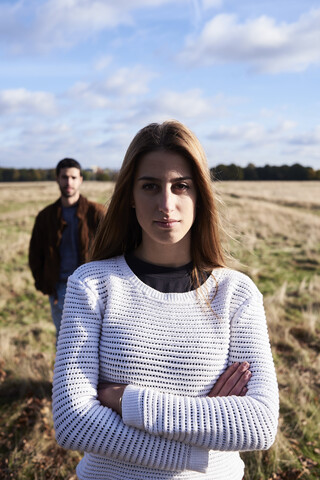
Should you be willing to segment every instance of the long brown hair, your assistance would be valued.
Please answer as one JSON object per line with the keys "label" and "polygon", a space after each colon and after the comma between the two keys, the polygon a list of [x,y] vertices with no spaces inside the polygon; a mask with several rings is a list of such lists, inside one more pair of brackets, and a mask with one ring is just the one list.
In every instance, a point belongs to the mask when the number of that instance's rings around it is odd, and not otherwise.
{"label": "long brown hair", "polygon": [[133,197],[132,193],[135,174],[139,160],[146,154],[153,151],[162,150],[178,153],[188,160],[192,166],[194,179],[197,190],[197,211],[191,234],[191,255],[194,266],[192,276],[196,285],[200,286],[199,272],[208,272],[215,268],[225,265],[224,255],[219,235],[219,221],[213,193],[210,173],[204,151],[197,137],[185,126],[177,121],[167,121],[161,124],[153,123],[141,129],[136,135],[130,144],[126,153],[124,159],[106,215],[101,222],[91,250],[91,260],[101,260],[124,254],[134,249],[140,244],[142,236],[141,229],[136,218],[135,210],[132,206]]}

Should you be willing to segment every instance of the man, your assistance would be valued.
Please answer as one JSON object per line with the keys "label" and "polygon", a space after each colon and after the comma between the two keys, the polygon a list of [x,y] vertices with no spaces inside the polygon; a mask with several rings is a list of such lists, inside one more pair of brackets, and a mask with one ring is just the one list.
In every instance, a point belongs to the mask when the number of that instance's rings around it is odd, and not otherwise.
{"label": "man", "polygon": [[80,164],[75,159],[65,158],[59,162],[56,168],[56,180],[60,189],[61,195],[57,201],[43,209],[36,218],[31,238],[29,250],[29,263],[35,282],[36,288],[49,296],[53,321],[55,325],[58,339],[67,280],[76,268],[87,261],[89,248],[100,220],[105,212],[104,207],[98,203],[90,202],[80,194],[80,187],[83,181]]}

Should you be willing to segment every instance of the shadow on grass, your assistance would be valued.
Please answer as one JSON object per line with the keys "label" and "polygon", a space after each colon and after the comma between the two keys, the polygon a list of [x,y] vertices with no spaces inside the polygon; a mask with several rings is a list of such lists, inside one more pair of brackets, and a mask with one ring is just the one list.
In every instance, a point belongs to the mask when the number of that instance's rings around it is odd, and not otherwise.
{"label": "shadow on grass", "polygon": [[38,381],[33,379],[23,378],[19,378],[17,379],[8,379],[0,384],[0,405],[2,406],[10,404],[14,401],[21,400],[24,398],[28,398],[33,397],[39,399],[45,399],[43,398],[51,399],[52,393],[52,383],[48,381]]}

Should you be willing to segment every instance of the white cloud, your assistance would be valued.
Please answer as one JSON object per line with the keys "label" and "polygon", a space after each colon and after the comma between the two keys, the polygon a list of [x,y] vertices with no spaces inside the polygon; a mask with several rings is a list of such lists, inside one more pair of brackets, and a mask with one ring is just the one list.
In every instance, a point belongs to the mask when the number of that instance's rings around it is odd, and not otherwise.
{"label": "white cloud", "polygon": [[154,121],[162,121],[174,118],[183,122],[191,122],[192,120],[199,119],[203,120],[214,114],[222,116],[224,112],[224,108],[221,104],[221,100],[219,97],[209,98],[205,97],[200,89],[196,88],[181,92],[170,90],[158,92],[156,97],[149,100],[145,100],[138,108],[138,117],[146,123]]}
{"label": "white cloud", "polygon": [[152,72],[141,66],[134,66],[136,67],[129,68],[125,67],[120,69],[108,78],[104,83],[103,88],[106,92],[123,96],[134,95],[140,95],[146,93],[149,89],[148,85],[151,79],[157,76]]}
{"label": "white cloud", "polygon": [[0,114],[14,113],[23,114],[39,114],[50,115],[56,112],[55,96],[51,93],[38,91],[36,92],[29,91],[23,88],[18,89],[9,89],[0,91]]}
{"label": "white cloud", "polygon": [[207,9],[216,8],[222,6],[223,2],[223,0],[202,0],[202,7],[203,9]]}
{"label": "white cloud", "polygon": [[247,148],[256,146],[260,148],[265,145],[272,144],[279,142],[291,143],[293,138],[300,138],[291,133],[297,126],[297,124],[290,120],[282,120],[282,121],[272,126],[268,127],[257,122],[248,122],[238,125],[222,125],[210,133],[208,137],[217,141],[224,141],[229,140],[238,144],[243,145]]}
{"label": "white cloud", "polygon": [[94,62],[94,69],[98,71],[100,71],[104,70],[111,64],[112,60],[112,56],[111,55],[107,55],[99,58]]}
{"label": "white cloud", "polygon": [[95,109],[101,109],[109,107],[111,103],[110,99],[105,94],[95,91],[91,84],[84,82],[77,82],[68,92],[67,96],[73,99],[79,100],[90,108]]}
{"label": "white cloud", "polygon": [[61,140],[61,137],[71,134],[71,127],[66,123],[53,122],[49,125],[42,122],[40,123],[36,122],[25,126],[21,133],[22,137],[26,140],[31,137],[37,136],[39,140],[41,139],[46,142],[48,141],[48,138],[52,138],[59,137]]}
{"label": "white cloud", "polygon": [[20,54],[29,49],[45,52],[57,48],[71,47],[77,44],[82,43],[102,31],[122,25],[134,24],[134,20],[132,15],[135,10],[145,8],[155,8],[170,3],[182,3],[187,0],[129,0],[20,0],[5,4],[0,3],[0,39],[5,45],[6,49],[10,48],[11,54]]}
{"label": "white cloud", "polygon": [[94,34],[106,28],[116,27],[119,23],[123,24],[130,23],[130,18],[128,12],[123,10],[121,18],[119,14],[119,6],[117,2],[96,1],[84,0],[49,0],[40,6],[37,12],[36,29],[36,35],[42,42],[42,48],[59,47],[71,46],[88,38]]}
{"label": "white cloud", "polygon": [[[130,77],[128,82],[121,82],[127,77],[120,72],[116,72],[115,76],[110,78],[105,82],[98,85],[83,83],[76,84],[69,93],[70,97],[77,100],[78,107],[81,111],[83,103],[93,109],[100,109],[104,119],[102,123],[112,122],[107,131],[108,139],[102,141],[103,146],[107,142],[108,146],[113,145],[113,141],[126,132],[126,138],[129,131],[134,135],[138,129],[151,122],[160,122],[172,118],[188,123],[203,121],[211,115],[224,116],[225,112],[224,100],[219,96],[206,98],[201,90],[195,89],[179,92],[172,90],[160,91],[148,97],[141,95],[145,88],[144,84],[130,85]],[[91,117],[96,119],[95,114],[91,113]],[[112,132],[112,138],[108,138]],[[121,80],[118,81],[118,74]]]}
{"label": "white cloud", "polygon": [[219,126],[216,130],[212,131],[208,138],[221,141],[226,140],[238,141],[242,143],[244,142],[252,144],[260,143],[265,137],[266,131],[264,126],[254,122],[247,122],[247,123],[240,125],[227,126],[223,125]]}
{"label": "white cloud", "polygon": [[316,9],[302,15],[295,23],[277,23],[274,19],[267,16],[251,19],[241,23],[235,15],[220,14],[216,16],[206,24],[198,37],[188,37],[184,51],[179,56],[180,60],[189,65],[211,65],[232,62],[249,64],[253,70],[262,73],[296,72],[305,70],[310,65],[320,63],[320,31],[319,27],[320,19],[320,9]]}
{"label": "white cloud", "polygon": [[291,145],[304,146],[309,146],[320,145],[320,125],[317,125],[312,131],[308,132],[303,132],[297,133],[297,134],[290,137],[289,142]]}
{"label": "white cloud", "polygon": [[270,129],[270,132],[273,132],[277,134],[281,133],[285,133],[289,132],[297,127],[297,122],[290,120],[283,120],[277,125],[273,128]]}
{"label": "white cloud", "polygon": [[135,102],[140,96],[148,92],[151,79],[155,77],[155,74],[141,66],[135,66],[131,68],[121,68],[109,76],[103,81],[92,83],[82,82],[78,82],[69,90],[68,95],[82,101],[91,108],[96,109],[110,108],[112,107],[116,109],[121,108],[128,108],[130,104]]}

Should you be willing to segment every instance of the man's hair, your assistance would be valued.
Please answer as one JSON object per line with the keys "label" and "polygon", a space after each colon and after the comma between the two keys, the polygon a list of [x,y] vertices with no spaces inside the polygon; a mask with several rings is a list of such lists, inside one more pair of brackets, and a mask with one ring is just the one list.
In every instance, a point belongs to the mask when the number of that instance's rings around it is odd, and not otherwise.
{"label": "man's hair", "polygon": [[81,167],[80,163],[76,160],[71,158],[65,158],[61,160],[60,160],[56,167],[56,176],[58,177],[60,173],[61,169],[68,168],[77,168],[80,172],[81,175]]}

